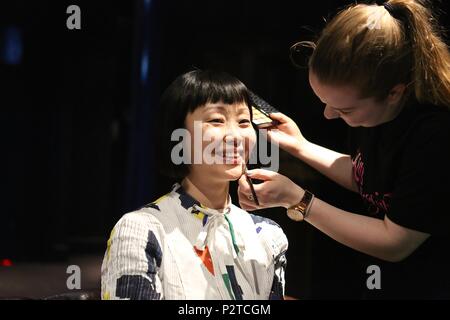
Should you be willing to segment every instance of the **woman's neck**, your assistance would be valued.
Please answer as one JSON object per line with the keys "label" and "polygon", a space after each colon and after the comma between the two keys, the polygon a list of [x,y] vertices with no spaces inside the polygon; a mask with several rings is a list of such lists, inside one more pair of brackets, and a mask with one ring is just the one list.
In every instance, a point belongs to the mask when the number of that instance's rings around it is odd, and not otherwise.
{"label": "woman's neck", "polygon": [[206,179],[192,175],[188,175],[188,176],[184,178],[181,184],[185,191],[195,199],[207,207],[212,209],[219,210],[226,208],[230,205],[229,200],[229,182],[225,181],[214,181],[211,179]]}

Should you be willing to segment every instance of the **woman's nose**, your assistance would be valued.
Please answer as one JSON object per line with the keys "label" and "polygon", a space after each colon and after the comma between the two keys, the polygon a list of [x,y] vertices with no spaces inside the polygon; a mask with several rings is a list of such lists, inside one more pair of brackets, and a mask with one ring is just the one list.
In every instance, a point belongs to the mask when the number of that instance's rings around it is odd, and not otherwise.
{"label": "woman's nose", "polygon": [[224,142],[229,145],[233,144],[235,147],[239,146],[242,142],[243,138],[240,132],[239,133],[239,128],[229,125],[231,126],[228,126],[224,136]]}
{"label": "woman's nose", "polygon": [[331,107],[328,105],[326,105],[324,111],[324,117],[327,119],[332,119],[339,118],[340,116],[340,114]]}

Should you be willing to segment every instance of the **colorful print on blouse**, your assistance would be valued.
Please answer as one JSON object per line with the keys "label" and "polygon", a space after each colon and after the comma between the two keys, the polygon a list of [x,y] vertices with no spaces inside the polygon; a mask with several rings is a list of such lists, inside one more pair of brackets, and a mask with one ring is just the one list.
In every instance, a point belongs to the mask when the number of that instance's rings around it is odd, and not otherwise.
{"label": "colorful print on blouse", "polygon": [[102,266],[102,298],[107,299],[209,299],[228,300],[283,299],[284,293],[286,259],[285,255],[288,245],[287,238],[279,226],[269,219],[251,214],[231,204],[223,211],[207,208],[189,195],[179,184],[175,184],[171,192],[139,210],[124,215],[112,230]]}

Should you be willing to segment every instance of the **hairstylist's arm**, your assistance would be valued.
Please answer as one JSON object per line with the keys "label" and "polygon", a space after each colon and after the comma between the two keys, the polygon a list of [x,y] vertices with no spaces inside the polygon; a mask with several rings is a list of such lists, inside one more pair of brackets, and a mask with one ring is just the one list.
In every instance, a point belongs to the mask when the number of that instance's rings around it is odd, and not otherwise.
{"label": "hairstylist's arm", "polygon": [[[382,220],[345,211],[335,207],[317,198],[313,199],[306,221],[335,240],[354,249],[378,258],[393,262],[402,260],[408,256],[430,236],[428,234],[403,227],[392,222],[387,216]],[[264,208],[281,206],[287,208],[299,202],[304,194],[304,190],[288,178],[275,172],[261,169],[248,170],[249,177],[265,181],[254,186],[260,205],[256,206],[248,197],[251,193],[250,188],[244,176],[239,181],[238,195],[241,207],[249,211]]]}
{"label": "hairstylist's arm", "polygon": [[280,147],[294,156],[300,159],[340,185],[352,191],[358,192],[358,189],[352,175],[352,163],[349,155],[339,153],[312,143],[305,139],[296,123],[289,117],[281,113],[273,113],[270,117],[281,122],[278,126],[268,130],[267,134],[270,141],[278,143]]}

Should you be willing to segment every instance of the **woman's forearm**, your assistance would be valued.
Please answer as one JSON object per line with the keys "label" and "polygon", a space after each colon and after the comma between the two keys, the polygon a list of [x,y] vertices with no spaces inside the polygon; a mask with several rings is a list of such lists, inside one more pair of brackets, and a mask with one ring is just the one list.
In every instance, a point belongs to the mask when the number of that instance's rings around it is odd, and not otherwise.
{"label": "woman's forearm", "polygon": [[293,155],[297,157],[326,176],[340,185],[354,192],[358,192],[358,188],[353,178],[351,157],[348,155],[339,153],[312,143],[305,140],[301,149]]}
{"label": "woman's forearm", "polygon": [[308,215],[306,221],[335,240],[347,246],[364,253],[378,258],[384,260],[394,262],[402,260],[410,254],[426,239],[428,235],[396,225],[387,219],[383,220],[352,213],[339,209],[319,199],[315,198],[312,204]]}

